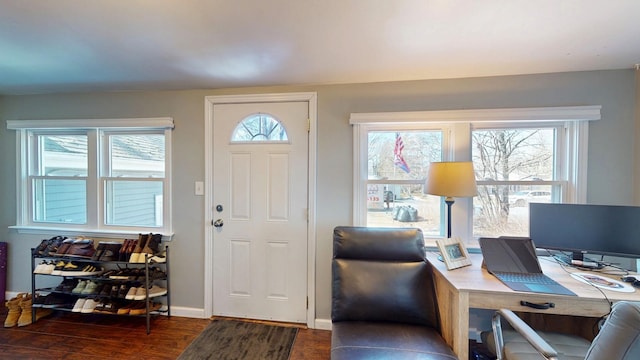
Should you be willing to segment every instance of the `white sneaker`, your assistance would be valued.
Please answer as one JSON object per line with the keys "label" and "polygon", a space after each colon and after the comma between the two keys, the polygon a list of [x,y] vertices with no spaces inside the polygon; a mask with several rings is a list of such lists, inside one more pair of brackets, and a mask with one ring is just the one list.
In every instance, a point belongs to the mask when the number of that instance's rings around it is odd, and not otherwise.
{"label": "white sneaker", "polygon": [[55,264],[54,264],[50,262],[50,263],[45,264],[43,267],[41,274],[52,274],[52,273],[55,268]]}
{"label": "white sneaker", "polygon": [[[156,285],[153,285],[150,289],[149,287],[148,296],[150,298],[164,295],[167,293],[167,289],[161,287]],[[146,292],[144,287],[140,287],[137,291],[134,299],[137,300],[143,300],[147,297]]]}
{"label": "white sneaker", "polygon": [[99,304],[99,302],[93,299],[86,299],[86,300],[82,308],[81,313],[92,313],[97,305]]}
{"label": "white sneaker", "polygon": [[149,289],[148,294],[149,292],[149,297],[155,297],[165,295],[167,294],[167,289],[156,285],[154,285]]}
{"label": "white sneaker", "polygon": [[36,274],[42,274],[43,272],[44,266],[46,265],[46,261],[43,261],[43,262],[39,264],[34,268],[33,273]]}
{"label": "white sneaker", "polygon": [[130,300],[134,300],[137,292],[138,287],[131,287],[128,291],[125,297],[125,299]]}
{"label": "white sneaker", "polygon": [[72,312],[81,312],[85,303],[86,299],[87,298],[79,298],[74,305]]}
{"label": "white sneaker", "polygon": [[165,251],[160,254],[155,255],[150,258],[149,261],[151,263],[166,263],[166,251]]}

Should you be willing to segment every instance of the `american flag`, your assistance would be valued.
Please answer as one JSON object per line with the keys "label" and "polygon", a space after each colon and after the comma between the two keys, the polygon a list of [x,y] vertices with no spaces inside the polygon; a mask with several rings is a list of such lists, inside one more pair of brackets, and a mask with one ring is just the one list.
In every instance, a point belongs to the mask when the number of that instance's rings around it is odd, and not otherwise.
{"label": "american flag", "polygon": [[410,173],[410,169],[407,164],[402,155],[402,152],[404,148],[404,144],[401,137],[399,133],[396,133],[396,137],[394,151],[394,164],[407,173]]}

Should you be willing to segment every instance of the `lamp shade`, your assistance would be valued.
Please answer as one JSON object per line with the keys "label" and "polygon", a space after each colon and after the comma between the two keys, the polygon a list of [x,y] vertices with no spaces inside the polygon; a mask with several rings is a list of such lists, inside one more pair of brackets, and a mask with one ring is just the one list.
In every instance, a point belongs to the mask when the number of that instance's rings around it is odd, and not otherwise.
{"label": "lamp shade", "polygon": [[425,193],[435,195],[449,197],[472,197],[477,195],[477,189],[474,170],[472,162],[431,162],[427,177],[425,189]]}

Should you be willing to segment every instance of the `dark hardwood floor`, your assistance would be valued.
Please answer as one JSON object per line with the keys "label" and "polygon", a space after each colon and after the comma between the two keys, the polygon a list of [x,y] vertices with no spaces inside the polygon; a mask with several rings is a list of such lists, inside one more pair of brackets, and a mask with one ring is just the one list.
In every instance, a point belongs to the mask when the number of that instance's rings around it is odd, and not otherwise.
{"label": "dark hardwood floor", "polygon": [[[34,324],[22,327],[0,328],[0,359],[90,359],[94,360],[141,359],[176,359],[179,355],[200,333],[210,323],[209,319],[196,319],[173,316],[169,318],[162,316],[152,317],[150,334],[146,335],[146,325],[144,317],[128,317],[124,319],[120,316],[81,314],[66,312],[56,312],[51,316],[41,319]],[[330,331],[307,329],[300,329],[290,356],[290,360],[324,360],[330,358]],[[4,306],[1,313],[2,323],[7,315]]]}

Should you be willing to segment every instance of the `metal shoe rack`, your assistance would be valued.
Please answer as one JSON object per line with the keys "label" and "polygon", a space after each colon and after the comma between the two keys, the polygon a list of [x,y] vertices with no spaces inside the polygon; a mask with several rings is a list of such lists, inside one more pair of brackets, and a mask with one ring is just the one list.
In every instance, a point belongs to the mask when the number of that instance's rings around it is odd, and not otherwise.
{"label": "metal shoe rack", "polygon": [[[165,246],[165,262],[156,262],[151,259],[152,255],[146,254],[144,263],[132,263],[125,261],[97,261],[89,258],[60,256],[45,256],[39,255],[31,248],[31,287],[32,299],[36,299],[36,294],[46,293],[51,294],[63,294],[69,296],[73,296],[76,300],[81,297],[117,302],[132,302],[141,300],[127,300],[109,295],[91,294],[80,294],[67,291],[56,290],[56,286],[39,288],[36,283],[38,277],[58,278],[67,279],[89,280],[101,283],[117,285],[140,283],[140,280],[111,279],[100,274],[74,276],[58,275],[34,273],[36,266],[36,262],[45,260],[56,261],[61,260],[67,262],[71,261],[81,264],[92,264],[96,266],[104,267],[105,271],[126,268],[144,268],[145,299],[146,312],[143,317],[146,317],[146,333],[150,334],[151,317],[155,315],[164,314],[171,317],[170,294],[169,246]],[[155,281],[162,281],[166,287],[166,294],[150,298],[148,290]],[[164,278],[156,278],[150,279],[150,270],[153,265],[164,269],[165,274]],[[156,310],[151,310],[152,301],[159,298],[165,298],[166,307]],[[141,317],[142,315],[111,314],[103,312],[91,312],[90,314],[113,316],[128,316]],[[71,307],[65,306],[45,306],[53,310],[66,311],[72,311]],[[43,306],[34,302],[32,306],[32,320],[36,322],[36,309]],[[48,279],[47,283],[53,282]]]}

